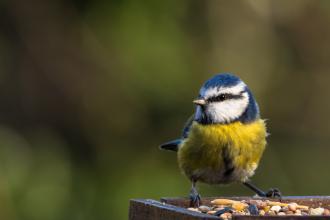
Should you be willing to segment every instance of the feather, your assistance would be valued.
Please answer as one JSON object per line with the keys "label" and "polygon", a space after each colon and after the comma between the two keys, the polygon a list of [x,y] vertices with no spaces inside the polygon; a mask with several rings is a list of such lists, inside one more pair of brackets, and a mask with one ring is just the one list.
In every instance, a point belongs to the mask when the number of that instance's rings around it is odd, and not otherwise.
{"label": "feather", "polygon": [[175,139],[177,140],[173,140],[165,143],[159,146],[160,148],[161,149],[166,150],[173,151],[177,152],[178,150],[178,148],[182,141],[182,139]]}
{"label": "feather", "polygon": [[187,121],[184,126],[182,137],[185,138],[189,137],[188,136],[188,134],[190,130],[192,124],[194,120],[194,115],[195,114],[191,115],[189,119]]}

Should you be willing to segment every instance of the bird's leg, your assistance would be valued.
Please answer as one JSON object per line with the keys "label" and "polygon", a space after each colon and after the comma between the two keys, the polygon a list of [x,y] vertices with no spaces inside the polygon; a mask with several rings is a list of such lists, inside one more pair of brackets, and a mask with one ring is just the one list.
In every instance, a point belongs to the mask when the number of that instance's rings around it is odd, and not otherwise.
{"label": "bird's leg", "polygon": [[199,207],[200,205],[201,198],[196,188],[196,181],[194,180],[192,180],[192,185],[189,196],[190,198],[190,207]]}
{"label": "bird's leg", "polygon": [[277,198],[281,199],[282,197],[282,195],[279,189],[275,188],[272,188],[270,189],[266,192],[263,191],[258,188],[250,182],[244,182],[243,184],[256,193],[257,193],[258,196],[263,197]]}

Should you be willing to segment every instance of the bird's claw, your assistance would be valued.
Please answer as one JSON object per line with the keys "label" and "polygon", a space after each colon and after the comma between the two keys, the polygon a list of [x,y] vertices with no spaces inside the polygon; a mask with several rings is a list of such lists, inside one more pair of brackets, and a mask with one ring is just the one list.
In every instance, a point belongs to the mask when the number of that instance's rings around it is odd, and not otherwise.
{"label": "bird's claw", "polygon": [[281,201],[282,197],[282,194],[279,189],[275,188],[273,188],[269,189],[265,194],[265,197],[272,198],[279,198]]}
{"label": "bird's claw", "polygon": [[259,197],[274,198],[279,198],[280,201],[282,198],[282,194],[279,189],[275,188],[272,188],[265,192],[261,190],[250,182],[244,182],[243,184],[255,192],[256,192]]}

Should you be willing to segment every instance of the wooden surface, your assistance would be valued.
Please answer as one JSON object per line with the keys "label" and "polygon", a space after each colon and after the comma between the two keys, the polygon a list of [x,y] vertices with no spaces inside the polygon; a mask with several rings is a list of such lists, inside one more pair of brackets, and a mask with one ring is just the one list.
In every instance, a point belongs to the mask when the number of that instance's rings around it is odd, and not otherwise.
{"label": "wooden surface", "polygon": [[[147,199],[134,199],[130,201],[129,220],[204,220],[219,219],[219,217],[209,215],[196,212],[190,211],[186,209],[189,205],[189,200],[182,198],[162,198],[160,202],[155,200]],[[330,209],[330,196],[306,196],[302,197],[296,196],[289,197],[284,197],[283,200],[285,202],[297,202],[298,204],[310,206],[315,208],[321,206]],[[293,220],[298,219],[310,219],[315,220],[326,219],[330,220],[330,216],[233,216],[233,220],[268,219],[288,219]],[[225,197],[233,200],[254,199],[250,197]],[[211,200],[216,198],[203,198],[202,204],[209,205]]]}

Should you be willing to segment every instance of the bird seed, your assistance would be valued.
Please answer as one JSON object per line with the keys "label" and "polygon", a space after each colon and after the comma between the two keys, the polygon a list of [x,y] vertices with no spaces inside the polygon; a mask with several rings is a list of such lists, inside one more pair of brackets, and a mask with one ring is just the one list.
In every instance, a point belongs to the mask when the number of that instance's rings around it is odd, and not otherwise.
{"label": "bird seed", "polygon": [[330,216],[330,210],[322,207],[313,208],[308,206],[302,205],[295,203],[285,203],[267,200],[257,200],[255,199],[238,201],[229,199],[216,199],[211,201],[211,205],[209,206],[203,205],[197,208],[188,208],[188,210],[217,216],[222,219],[226,220],[230,220],[233,216],[244,215],[276,216],[274,215],[283,216],[297,215],[301,216],[312,215],[317,215]]}

